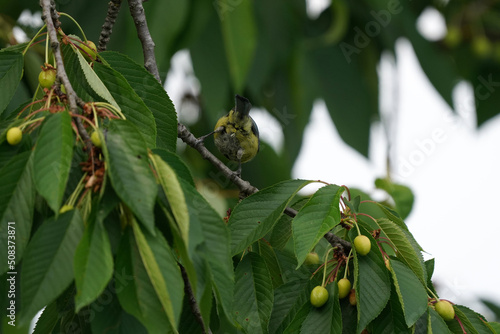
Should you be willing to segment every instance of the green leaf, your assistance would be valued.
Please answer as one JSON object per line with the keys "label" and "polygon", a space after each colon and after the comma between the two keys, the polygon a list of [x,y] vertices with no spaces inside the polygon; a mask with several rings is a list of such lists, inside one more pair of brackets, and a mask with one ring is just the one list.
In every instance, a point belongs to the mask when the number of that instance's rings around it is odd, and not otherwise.
{"label": "green leaf", "polygon": [[97,298],[104,290],[109,281],[112,277],[113,271],[113,260],[111,252],[111,247],[108,236],[103,224],[102,220],[96,220],[91,222],[87,225],[82,239],[76,249],[74,263],[75,281],[77,292],[75,299],[75,312],[77,313],[85,306],[89,304]]}
{"label": "green leaf", "polygon": [[125,311],[131,314],[140,321],[150,334],[171,333],[178,332],[173,328],[151,281],[134,237],[132,229],[127,229],[120,244],[115,264],[115,287],[119,302]]}
{"label": "green leaf", "polygon": [[414,324],[427,309],[427,291],[413,271],[404,264],[396,260],[391,260],[391,271],[394,285],[396,289],[404,314],[407,326],[410,327]]}
{"label": "green leaf", "polygon": [[[464,307],[459,307],[459,305],[453,305],[455,312],[455,319],[446,322],[451,332],[456,333],[462,333],[464,332],[458,321],[456,320],[457,316],[462,324],[464,329],[467,334],[475,334],[484,333],[485,331],[478,332],[478,328],[476,328],[468,317],[468,315],[474,314],[472,317],[473,319],[477,317],[474,312]],[[462,311],[466,310],[467,314]],[[488,333],[491,334],[491,331],[489,331]]]}
{"label": "green leaf", "polygon": [[338,132],[343,141],[365,156],[368,156],[370,127],[371,119],[378,116],[378,79],[376,69],[378,56],[373,46],[368,45],[353,61],[343,52],[343,48],[336,45],[320,48],[315,48],[309,56],[316,77],[319,93],[324,99],[327,109]]}
{"label": "green leaf", "polygon": [[229,67],[235,91],[242,91],[245,83],[248,72],[253,59],[256,45],[256,26],[254,21],[253,6],[253,2],[249,1],[242,1],[226,12],[219,11],[224,44],[228,61],[229,61]]}
{"label": "green leaf", "polygon": [[47,116],[43,122],[38,139],[34,154],[34,179],[38,193],[45,198],[49,206],[54,212],[58,213],[61,204],[70,170],[73,153],[74,137],[73,130],[71,124],[71,118],[67,110]]}
{"label": "green leaf", "polygon": [[[192,60],[194,71],[198,80],[200,81],[202,89],[201,94],[203,103],[205,107],[212,129],[219,117],[222,116],[221,110],[225,110],[229,111],[233,98],[228,98],[233,95],[228,66],[228,61],[224,51],[224,47],[217,15],[212,11],[213,7],[206,3],[207,8],[201,9],[206,11],[211,14],[207,23],[199,33],[197,38],[190,47],[190,53]],[[199,3],[198,6],[203,6]],[[190,25],[194,24],[191,21]]]}
{"label": "green leaf", "polygon": [[[101,80],[97,77],[98,83],[93,83],[95,87],[92,87],[83,70],[78,56],[79,52],[74,50],[71,46],[62,44],[61,49],[63,55],[66,73],[74,91],[82,100],[91,102],[92,101],[100,101],[107,100],[95,92],[95,90],[99,90],[103,96],[109,95],[112,98],[107,88],[103,84]],[[92,76],[96,76],[92,69]],[[103,89],[99,89],[102,84]]]}
{"label": "green leaf", "polygon": [[156,171],[157,178],[168,200],[169,204],[183,240],[184,244],[188,247],[189,243],[189,215],[185,197],[183,191],[176,174],[170,166],[157,155],[152,155],[151,158]]}
{"label": "green leaf", "polygon": [[474,92],[477,122],[478,126],[481,127],[488,123],[486,122],[499,114],[498,108],[497,108],[500,102],[500,90],[498,90],[498,71],[493,72],[490,66],[477,73],[475,72],[472,78],[470,78],[470,84],[475,88]]}
{"label": "green leaf", "polygon": [[496,322],[488,322],[488,324],[496,333],[500,333],[500,323]]}
{"label": "green leaf", "polygon": [[442,52],[436,43],[432,43],[423,37],[417,29],[417,25],[415,23],[417,19],[416,14],[409,8],[405,8],[400,14],[394,17],[401,30],[405,31],[408,38],[412,44],[415,53],[423,70],[431,83],[440,94],[449,106],[453,108],[452,91],[459,78],[456,72],[456,67],[455,63],[448,53]]}
{"label": "green leaf", "polygon": [[24,42],[22,43],[16,44],[4,47],[1,50],[0,48],[0,53],[8,52],[11,53],[21,53],[25,50],[28,45],[28,42]]}
{"label": "green leaf", "polygon": [[273,334],[282,333],[290,324],[300,311],[304,305],[310,305],[309,300],[310,291],[309,287],[308,280],[299,280],[286,283],[274,290],[274,303],[269,325],[269,333]]}
{"label": "green leaf", "polygon": [[396,207],[396,211],[401,215],[402,219],[404,219],[408,216],[412,209],[414,200],[414,196],[413,193],[409,187],[400,184],[394,183],[388,179],[381,179],[379,178],[375,180],[375,185],[377,188],[385,190],[393,199]]}
{"label": "green leaf", "polygon": [[23,74],[24,57],[23,54],[18,52],[5,51],[0,53],[0,87],[2,87],[2,91],[0,94],[0,115],[1,115],[9,103],[14,94],[15,93]]}
{"label": "green leaf", "polygon": [[56,299],[70,284],[74,278],[73,265],[73,260],[76,248],[83,234],[83,222],[78,210],[72,210],[62,214],[56,219],[52,218],[44,222],[36,232],[28,245],[24,256],[21,277],[21,298],[23,307],[20,317],[22,322],[30,321],[39,310]]}
{"label": "green leaf", "polygon": [[401,304],[400,304],[398,295],[395,290],[396,289],[391,289],[391,295],[390,299],[385,308],[380,315],[372,322],[373,326],[373,332],[382,334],[403,333],[409,334],[411,330],[407,327],[404,316]]}
{"label": "green leaf", "polygon": [[313,307],[310,303],[306,303],[302,305],[302,306],[298,311],[295,316],[290,323],[285,329],[282,334],[294,334],[299,333],[303,323],[309,314],[309,313]]}
{"label": "green leaf", "polygon": [[[179,269],[168,245],[160,233],[156,234],[156,240],[152,237],[146,238],[142,232],[140,226],[133,219],[132,225],[137,246],[144,265],[156,294],[161,304],[163,312],[166,314],[173,328],[177,327],[177,322],[180,316],[182,299],[183,295],[177,293],[183,290],[182,278]],[[178,296],[177,300],[171,299],[171,292],[173,292]],[[155,248],[149,246],[156,241]],[[178,310],[174,315],[174,304]],[[169,284],[171,289],[166,289]]]}
{"label": "green leaf", "polygon": [[193,258],[197,250],[200,250],[201,254],[208,264],[214,285],[214,291],[218,302],[222,307],[227,316],[230,317],[231,313],[231,305],[233,297],[234,276],[230,245],[230,235],[229,230],[224,221],[196,189],[183,180],[180,180],[188,207],[190,224],[189,247],[190,254]]}
{"label": "green leaf", "polygon": [[259,247],[259,254],[264,260],[268,268],[272,281],[274,290],[275,289],[284,283],[282,277],[281,269],[279,264],[277,258],[276,254],[270,244],[260,239],[258,243]]}
{"label": "green leaf", "polygon": [[380,203],[376,202],[377,206],[381,209],[388,219],[395,223],[402,229],[408,231],[408,228],[399,214],[390,208]]}
{"label": "green leaf", "polygon": [[411,237],[408,232],[404,231],[396,224],[392,221],[384,218],[377,220],[377,224],[395,248],[397,257],[405,263],[417,276],[424,286],[426,286],[427,280],[427,274],[421,253],[416,251],[412,244]]}
{"label": "green leaf", "polygon": [[[171,57],[178,49],[177,43],[186,31],[186,20],[192,19],[191,14],[192,4],[188,2],[180,1],[158,1],[145,4],[145,9],[147,13],[148,25],[150,31],[155,41],[155,54],[164,56],[157,58],[158,65],[160,72],[165,68],[170,66]],[[189,28],[192,28],[192,20],[189,20]]]}
{"label": "green leaf", "polygon": [[120,107],[127,120],[134,124],[142,135],[147,144],[148,148],[154,148],[156,144],[156,125],[154,117],[152,113],[141,98],[137,94],[121,73],[115,70],[110,67],[98,62],[94,62],[94,72],[98,75]]}
{"label": "green leaf", "polygon": [[[124,311],[121,306],[115,293],[115,288],[111,286],[105,290],[101,297],[96,300],[89,308],[90,312],[91,329],[93,333],[120,334],[147,334],[146,328],[134,317],[130,314]],[[101,302],[101,300],[105,301],[107,302]]]}
{"label": "green leaf", "polygon": [[112,105],[120,111],[120,107],[104,84],[94,71],[80,51],[76,47],[72,47],[73,50],[79,62],[80,68],[81,68],[85,78],[89,85],[94,91],[100,97]]}
{"label": "green leaf", "polygon": [[169,151],[162,149],[153,149],[152,152],[157,155],[161,157],[161,159],[167,163],[175,172],[177,176],[185,181],[194,187],[195,185],[191,172],[188,167],[181,159],[178,155]]}
{"label": "green leaf", "polygon": [[342,332],[342,315],[338,295],[338,288],[336,282],[326,287],[329,293],[329,298],[326,303],[326,304],[319,308],[312,307],[307,317],[304,321],[301,327],[301,333],[327,333],[336,334]]}
{"label": "green leaf", "polygon": [[[359,333],[374,319],[380,314],[385,307],[390,297],[391,288],[390,283],[389,274],[376,242],[368,232],[362,230],[363,234],[367,236],[370,240],[372,245],[371,250],[367,255],[361,256],[355,253],[354,262],[354,278],[355,276],[354,288],[356,291],[356,295],[358,315],[358,323],[357,332]],[[354,228],[349,231],[349,238],[352,240],[357,236],[357,232]]]}
{"label": "green leaf", "polygon": [[147,148],[143,138],[134,125],[127,121],[119,120],[115,120],[110,123],[108,132],[106,138],[106,145],[103,145],[103,151],[106,159],[108,175],[117,194],[120,198],[132,211],[146,227],[150,233],[155,234],[153,209],[155,202],[157,191],[157,185],[149,165]]}
{"label": "green leaf", "polygon": [[299,267],[303,263],[307,255],[316,245],[323,236],[340,222],[340,216],[339,201],[341,196],[346,188],[335,185],[329,185],[319,189],[310,199],[298,213],[296,217],[292,220],[292,226],[295,248],[295,252]]}
{"label": "green leaf", "polygon": [[151,111],[155,119],[157,132],[156,143],[156,147],[166,149],[175,153],[177,140],[177,115],[173,104],[162,85],[141,65],[140,65],[127,56],[116,52],[102,52],[98,55],[112,66],[111,67],[121,73],[133,89]]}
{"label": "green leaf", "polygon": [[273,303],[273,290],[271,278],[267,267],[263,259],[257,253],[249,252],[238,265],[235,271],[236,278],[233,307],[233,316],[240,326],[248,333],[268,333],[268,325],[271,314]]}
{"label": "green leaf", "polygon": [[[33,211],[35,200],[35,187],[32,179],[33,171],[33,161],[30,151],[15,155],[0,171],[0,222],[0,247],[4,256],[0,259],[0,274],[5,273],[8,269],[15,270],[8,265],[7,251],[15,244],[15,264],[19,263],[22,257],[30,236],[33,217]],[[12,221],[15,224],[7,224]]]}
{"label": "green leaf", "polygon": [[[460,305],[454,305],[454,308],[457,315],[466,327],[472,327],[477,333],[482,334],[490,334],[495,332],[489,327],[484,317],[480,315],[472,310],[464,306]],[[468,321],[463,321],[465,315]]]}
{"label": "green leaf", "polygon": [[273,228],[269,241],[274,248],[278,249],[282,249],[285,247],[292,236],[292,217],[283,214]]}
{"label": "green leaf", "polygon": [[432,334],[439,334],[444,333],[442,334],[450,333],[450,332],[445,322],[441,316],[431,307],[429,305],[428,310],[428,311],[430,315],[430,320],[431,324]]}
{"label": "green leaf", "polygon": [[430,319],[430,314],[428,313],[424,313],[417,321],[415,325],[412,327],[413,333],[411,334],[428,334],[431,328]]}
{"label": "green leaf", "polygon": [[266,233],[270,231],[279,219],[295,194],[306,185],[313,181],[297,180],[285,181],[264,189],[246,198],[237,205],[232,212],[229,222],[229,226],[231,233],[231,247],[233,255],[239,253],[255,241],[263,237]]}
{"label": "green leaf", "polygon": [[57,307],[57,302],[54,301],[45,307],[42,313],[38,319],[36,325],[34,329],[33,334],[42,334],[51,333],[54,328],[59,320],[59,313]]}

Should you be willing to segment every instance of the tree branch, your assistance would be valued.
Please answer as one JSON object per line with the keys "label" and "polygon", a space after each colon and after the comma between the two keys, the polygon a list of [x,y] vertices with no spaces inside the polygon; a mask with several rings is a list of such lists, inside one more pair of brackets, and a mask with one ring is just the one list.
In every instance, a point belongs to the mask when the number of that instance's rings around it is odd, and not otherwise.
{"label": "tree branch", "polygon": [[202,329],[204,334],[212,334],[210,328],[206,328],[198,305],[195,298],[187,273],[184,267],[180,264],[178,264],[180,268],[183,280],[184,280],[184,291],[188,298],[189,304],[192,312]]}
{"label": "tree branch", "polygon": [[108,4],[108,9],[104,24],[103,25],[101,31],[97,50],[98,52],[105,51],[108,43],[110,39],[110,36],[121,6],[122,0],[111,0]]}
{"label": "tree branch", "polygon": [[142,44],[144,57],[144,65],[147,70],[160,82],[161,82],[160,76],[155,57],[154,49],[155,45],[149,31],[145,14],[144,9],[142,5],[142,0],[129,0],[129,7],[131,15],[134,21],[139,38]]}
{"label": "tree branch", "polygon": [[[60,24],[59,21],[59,16],[55,8],[54,2],[50,0],[40,0],[40,5],[42,8],[43,17],[41,18],[46,22],[48,35],[50,41],[50,45],[53,51],[56,64],[58,78],[64,85],[66,90],[70,108],[70,111],[75,114],[78,114],[77,99],[77,95],[72,86],[66,73],[59,42],[57,36],[57,30]],[[88,152],[91,152],[91,143],[90,138],[79,117],[75,119],[79,132],[87,146]]]}

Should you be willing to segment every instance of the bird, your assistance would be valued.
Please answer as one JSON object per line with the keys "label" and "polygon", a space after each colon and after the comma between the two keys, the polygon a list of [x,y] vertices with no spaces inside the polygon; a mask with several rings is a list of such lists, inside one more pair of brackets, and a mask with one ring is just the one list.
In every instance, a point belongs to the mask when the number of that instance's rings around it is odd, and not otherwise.
{"label": "bird", "polygon": [[259,151],[260,148],[258,127],[254,120],[250,117],[249,113],[252,106],[248,99],[237,94],[235,96],[235,107],[230,110],[229,113],[221,117],[217,122],[213,131],[199,139],[201,140],[213,134],[215,144],[219,151],[228,159],[232,161],[238,162],[238,168],[236,174],[241,176],[241,164],[249,161],[253,159]]}

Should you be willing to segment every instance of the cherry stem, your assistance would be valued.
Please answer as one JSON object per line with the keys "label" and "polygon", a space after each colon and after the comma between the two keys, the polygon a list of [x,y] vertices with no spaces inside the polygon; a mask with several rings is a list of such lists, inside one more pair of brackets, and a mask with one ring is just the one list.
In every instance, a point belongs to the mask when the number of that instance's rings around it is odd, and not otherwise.
{"label": "cherry stem", "polygon": [[90,120],[84,116],[79,114],[71,113],[70,111],[70,114],[72,117],[76,117],[80,118],[90,125],[91,125],[95,132],[96,128],[95,125]]}
{"label": "cherry stem", "polygon": [[[43,102],[43,99],[41,99],[39,100],[33,101],[24,107],[18,114],[16,118],[18,118],[27,108],[32,106],[37,103]],[[29,115],[24,118],[30,118],[28,117],[32,115],[33,114],[29,114]],[[35,113],[38,112],[37,110]],[[47,109],[42,109],[45,110]]]}
{"label": "cherry stem", "polygon": [[435,300],[438,301],[440,300],[429,287],[426,287],[427,289]]}
{"label": "cherry stem", "polygon": [[349,262],[352,252],[352,248],[351,248],[348,256],[346,262],[344,277],[345,279],[347,276]]}
{"label": "cherry stem", "polygon": [[354,226],[355,225],[359,236],[360,234],[361,236],[361,233],[357,222],[355,220],[354,222]]}
{"label": "cherry stem", "polygon": [[324,270],[322,284],[321,286],[324,287],[325,285],[326,271],[328,260],[327,262],[328,258],[328,257],[330,253],[334,248],[330,248],[326,254],[325,256],[324,265]]}
{"label": "cherry stem", "polygon": [[33,123],[40,122],[38,121],[43,121],[45,117],[40,117],[42,118],[33,119],[24,123],[20,126],[21,130],[22,130],[27,126]]}
{"label": "cherry stem", "polygon": [[85,34],[83,30],[76,20],[68,14],[63,12],[62,12],[57,13],[61,16],[64,16],[69,18],[78,28],[82,34],[83,37],[85,42],[87,42],[87,39]]}
{"label": "cherry stem", "polygon": [[23,51],[23,56],[25,55],[27,51],[33,43],[38,37],[42,35],[41,31],[42,32],[46,27],[46,24],[44,24],[31,40],[27,45],[25,49]]}

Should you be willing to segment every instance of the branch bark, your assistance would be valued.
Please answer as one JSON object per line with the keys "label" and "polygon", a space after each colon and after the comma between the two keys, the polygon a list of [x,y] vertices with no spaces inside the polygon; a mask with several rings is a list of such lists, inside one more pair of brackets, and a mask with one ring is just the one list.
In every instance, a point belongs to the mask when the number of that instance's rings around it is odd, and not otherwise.
{"label": "branch bark", "polygon": [[112,30],[119,12],[121,6],[122,0],[111,0],[108,4],[108,9],[104,24],[103,25],[101,31],[97,49],[98,49],[98,52],[105,51],[111,35],[112,34]]}
{"label": "branch bark", "polygon": [[188,278],[187,273],[184,267],[180,264],[177,265],[179,265],[184,283],[185,283],[184,288],[185,293],[188,297],[189,304],[192,312],[202,329],[204,334],[212,334],[210,328],[206,328],[198,305],[194,296],[194,294]]}
{"label": "branch bark", "polygon": [[154,51],[155,45],[149,31],[146,18],[144,9],[142,4],[142,0],[129,0],[129,7],[131,15],[134,21],[139,38],[142,44],[143,51],[144,57],[144,65],[147,70],[161,83],[159,72],[156,61]]}
{"label": "branch bark", "polygon": [[[59,16],[55,8],[55,3],[51,0],[40,0],[40,5],[42,8],[42,18],[45,22],[47,26],[48,37],[50,41],[50,45],[53,51],[57,70],[57,75],[60,81],[65,86],[71,113],[78,114],[77,95],[73,88],[66,73],[61,51],[60,44],[57,37],[57,30],[59,27]],[[76,118],[76,122],[79,132],[87,146],[87,151],[91,153],[91,143],[90,138],[82,123],[80,118]]]}

